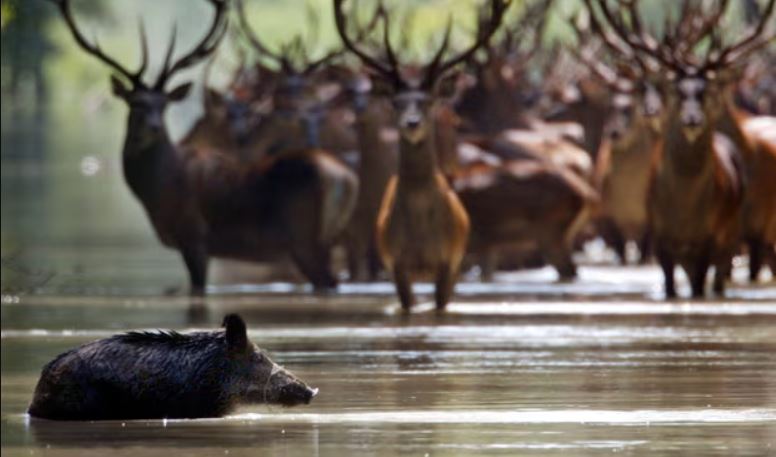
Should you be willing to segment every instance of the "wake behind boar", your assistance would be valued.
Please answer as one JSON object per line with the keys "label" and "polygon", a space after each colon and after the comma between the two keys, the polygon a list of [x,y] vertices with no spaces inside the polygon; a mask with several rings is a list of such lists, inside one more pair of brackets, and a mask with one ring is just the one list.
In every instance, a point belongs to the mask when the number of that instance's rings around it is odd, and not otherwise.
{"label": "wake behind boar", "polygon": [[172,331],[150,332],[131,332],[88,343],[60,355],[44,367],[28,412],[31,416],[56,420],[99,420],[218,417],[226,414],[242,403],[266,403],[290,406],[310,402],[317,392],[273,362],[262,350],[248,340],[245,322],[238,314],[228,314],[223,321],[224,330],[183,334]]}

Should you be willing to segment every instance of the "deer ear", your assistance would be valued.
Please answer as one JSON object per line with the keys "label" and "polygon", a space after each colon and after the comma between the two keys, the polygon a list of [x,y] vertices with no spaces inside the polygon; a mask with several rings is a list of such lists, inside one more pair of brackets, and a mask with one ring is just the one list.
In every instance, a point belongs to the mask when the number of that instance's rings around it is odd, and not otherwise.
{"label": "deer ear", "polygon": [[131,89],[126,86],[124,82],[116,76],[111,74],[110,78],[112,90],[113,94],[118,97],[122,99],[126,100],[128,96],[131,92]]}
{"label": "deer ear", "polygon": [[222,325],[225,329],[225,335],[227,346],[230,351],[243,351],[247,349],[248,345],[247,331],[245,321],[237,314],[229,314],[224,317]]}
{"label": "deer ear", "polygon": [[177,87],[168,93],[168,99],[173,102],[181,101],[187,96],[193,84],[189,82],[190,83],[185,83]]}

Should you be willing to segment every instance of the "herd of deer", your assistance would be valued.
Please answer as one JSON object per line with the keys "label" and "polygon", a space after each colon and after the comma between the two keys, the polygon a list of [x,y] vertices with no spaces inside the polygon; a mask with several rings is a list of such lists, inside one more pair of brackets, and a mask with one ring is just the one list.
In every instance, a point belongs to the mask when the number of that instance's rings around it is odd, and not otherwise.
{"label": "herd of deer", "polygon": [[[435,282],[435,303],[440,310],[448,304],[462,266],[479,265],[485,280],[497,269],[544,262],[554,266],[563,280],[576,275],[572,252],[585,237],[601,235],[625,261],[625,241],[638,241],[643,261],[653,251],[664,273],[666,297],[675,297],[674,266],[686,271],[695,297],[703,296],[708,268],[715,266],[714,293],[723,293],[734,256],[744,247],[749,251],[751,280],[756,280],[763,259],[772,259],[776,245],[776,87],[758,82],[774,75],[773,0],[768,0],[752,25],[732,44],[720,24],[730,1],[718,0],[710,12],[706,1],[684,0],[675,19],[668,18],[660,39],[643,23],[636,0],[584,0],[584,9],[572,22],[578,43],[564,50],[542,50],[541,33],[552,0],[539,0],[525,5],[519,18],[507,20],[510,0],[490,0],[480,13],[472,43],[460,52],[451,51],[451,20],[426,65],[403,65],[391,41],[390,11],[380,3],[369,20],[358,25],[358,9],[344,10],[344,0],[333,0],[334,19],[343,46],[316,59],[310,56],[314,46],[298,36],[274,52],[250,25],[241,1],[235,4],[241,32],[258,57],[255,65],[240,65],[226,92],[204,87],[204,114],[180,142],[172,142],[163,118],[166,106],[188,96],[191,82],[168,88],[173,75],[211,57],[227,31],[230,0],[208,0],[216,13],[203,39],[189,52],[176,58],[174,30],[158,77],[151,85],[143,78],[148,66],[148,41],[141,27],[142,62],[133,73],[82,36],[74,20],[68,0],[54,0],[79,47],[112,68],[113,93],[130,107],[122,161],[126,182],[145,209],[160,241],[183,254],[194,294],[205,290],[209,257],[266,261],[289,256],[317,290],[337,286],[331,250],[344,246],[351,280],[375,280],[383,266],[392,277],[404,309],[413,305],[412,282],[422,277]],[[767,110],[756,114],[741,106]]]}

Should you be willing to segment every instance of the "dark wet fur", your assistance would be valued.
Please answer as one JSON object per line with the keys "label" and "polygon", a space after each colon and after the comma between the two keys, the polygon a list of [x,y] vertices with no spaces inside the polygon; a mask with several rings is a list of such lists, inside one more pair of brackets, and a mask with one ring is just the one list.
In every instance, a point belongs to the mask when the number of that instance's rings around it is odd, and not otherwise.
{"label": "dark wet fur", "polygon": [[[90,420],[215,417],[226,414],[242,403],[263,401],[288,404],[308,402],[311,396],[294,401],[280,391],[287,389],[286,394],[297,394],[309,388],[286,372],[274,377],[269,376],[275,364],[246,339],[244,323],[234,342],[222,331],[182,334],[172,331],[146,332],[131,332],[92,342],[63,353],[44,367],[29,413],[36,417],[61,420]],[[299,391],[290,389],[292,383]]]}

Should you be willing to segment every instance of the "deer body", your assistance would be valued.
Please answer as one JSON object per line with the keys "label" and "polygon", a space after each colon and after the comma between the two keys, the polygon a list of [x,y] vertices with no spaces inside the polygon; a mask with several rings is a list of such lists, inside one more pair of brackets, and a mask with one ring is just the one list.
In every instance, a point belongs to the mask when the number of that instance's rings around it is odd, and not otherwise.
{"label": "deer body", "polygon": [[377,243],[383,261],[388,270],[393,273],[402,305],[408,309],[413,303],[411,284],[414,279],[433,279],[435,283],[435,300],[438,308],[444,308],[452,293],[468,241],[469,225],[468,216],[460,201],[442,173],[438,170],[432,135],[418,143],[411,143],[405,139],[401,139],[400,148],[399,173],[388,184],[377,221]]}
{"label": "deer body", "polygon": [[629,113],[614,113],[610,134],[602,142],[594,172],[594,181],[601,196],[600,214],[597,220],[605,239],[611,244],[624,264],[625,260],[625,243],[632,240],[639,244],[641,260],[645,261],[649,254],[649,242],[647,204],[650,170],[655,147],[660,138],[660,132],[654,126],[651,118],[645,115],[642,109],[632,106],[621,108]]}
{"label": "deer body", "polygon": [[[249,261],[273,260],[290,254],[304,275],[318,288],[334,287],[336,282],[329,266],[329,251],[346,220],[340,213],[351,211],[355,197],[355,180],[349,171],[320,151],[310,150],[266,160],[262,163],[247,166],[228,154],[205,148],[178,148],[170,142],[165,129],[152,136],[141,127],[132,126],[136,115],[130,114],[130,121],[123,155],[125,179],[133,193],[143,205],[161,242],[180,251],[189,270],[192,287],[200,291],[205,285],[208,257],[218,257]],[[141,135],[147,139],[143,144],[137,140]]]}
{"label": "deer body", "polygon": [[396,124],[400,137],[398,174],[390,182],[385,192],[377,223],[377,245],[385,265],[393,274],[396,287],[402,306],[406,310],[413,305],[412,281],[416,278],[432,274],[435,281],[435,300],[437,309],[444,309],[451,297],[464,254],[469,232],[469,220],[465,210],[438,167],[437,159],[435,119],[442,95],[453,92],[452,69],[470,58],[479,49],[486,45],[502,21],[508,2],[501,0],[491,0],[489,19],[480,21],[482,26],[473,45],[452,57],[444,58],[450,40],[451,22],[449,22],[440,47],[431,60],[415,77],[407,78],[391,45],[388,13],[382,8],[376,17],[382,19],[384,56],[374,57],[367,52],[348,35],[346,15],[342,8],[344,0],[334,0],[336,26],[343,44],[365,64],[376,76],[375,81],[392,99]]}
{"label": "deer body", "polygon": [[666,296],[672,297],[676,295],[673,276],[674,265],[678,264],[684,269],[690,279],[693,297],[703,296],[707,270],[710,265],[715,266],[714,291],[721,294],[724,290],[724,281],[730,269],[740,234],[740,214],[743,192],[737,153],[732,143],[724,137],[714,134],[711,128],[707,126],[694,142],[689,142],[683,131],[679,119],[669,119],[658,157],[652,170],[649,208],[651,229],[654,237],[656,255],[665,275]]}
{"label": "deer body", "polygon": [[348,253],[348,265],[351,279],[362,280],[375,280],[381,265],[375,237],[377,220],[385,191],[392,176],[396,174],[398,166],[398,157],[397,144],[385,137],[385,115],[386,107],[382,100],[370,100],[362,110],[357,110],[356,129],[358,139],[360,158],[357,169],[360,184],[355,211],[349,225],[346,246]]}
{"label": "deer body", "polygon": [[725,90],[725,105],[718,126],[719,130],[731,138],[742,153],[747,184],[743,210],[743,236],[749,247],[750,263],[750,281],[756,281],[761,266],[764,248],[776,246],[776,134],[767,134],[768,129],[776,129],[776,119],[760,116],[748,116],[736,107],[731,90]]}
{"label": "deer body", "polygon": [[[154,84],[148,84],[142,79],[148,63],[147,40],[141,26],[142,62],[139,71],[131,72],[84,38],[74,21],[68,0],[54,0],[78,45],[117,72],[111,78],[114,94],[129,105],[128,125],[123,152],[124,177],[132,192],[144,207],[159,239],[164,244],[180,251],[189,272],[192,293],[203,293],[206,284],[208,258],[214,256],[256,261],[282,253],[290,253],[302,271],[316,287],[334,287],[336,281],[329,269],[329,247],[344,223],[332,215],[332,207],[353,208],[342,202],[354,201],[353,182],[340,175],[326,156],[308,151],[251,164],[243,164],[235,157],[209,147],[172,144],[163,119],[167,104],[185,98],[192,86],[188,82],[168,91],[166,87],[174,73],[200,62],[214,51],[226,31],[226,1],[209,0],[215,11],[213,22],[204,38],[190,51],[173,61],[175,39],[171,40],[161,71]],[[334,175],[341,177],[339,184],[332,184]]]}
{"label": "deer body", "polygon": [[570,171],[538,161],[518,160],[499,165],[472,164],[461,171],[454,180],[456,190],[471,219],[472,229],[469,251],[479,257],[484,279],[489,280],[495,268],[495,264],[500,250],[513,246],[525,246],[538,247],[548,262],[555,267],[561,279],[573,279],[576,275],[576,266],[571,257],[572,243],[588,219],[597,200],[597,194],[586,181]]}
{"label": "deer body", "polygon": [[[731,268],[731,261],[740,241],[742,201],[744,197],[743,165],[733,142],[715,131],[725,118],[725,89],[737,75],[736,68],[747,56],[771,43],[775,35],[767,29],[776,6],[776,0],[768,0],[755,24],[731,43],[725,44],[715,31],[728,6],[728,1],[719,2],[710,12],[692,2],[683,2],[678,22],[668,21],[660,41],[644,28],[637,1],[629,2],[615,11],[606,0],[597,0],[597,11],[592,0],[585,0],[591,22],[609,48],[630,59],[635,59],[641,67],[655,74],[654,64],[658,65],[657,77],[664,90],[667,109],[663,136],[657,147],[656,159],[652,168],[649,211],[651,227],[655,242],[655,253],[663,269],[667,297],[675,297],[674,265],[679,263],[689,275],[693,297],[703,297],[706,273],[710,264],[715,266],[714,293],[724,293],[724,281]],[[696,45],[709,36],[710,48],[702,59],[694,53]],[[601,16],[615,33],[602,33]],[[643,60],[640,56],[649,57],[650,62]],[[623,20],[626,11],[630,20]],[[734,132],[734,142],[739,132]]]}

